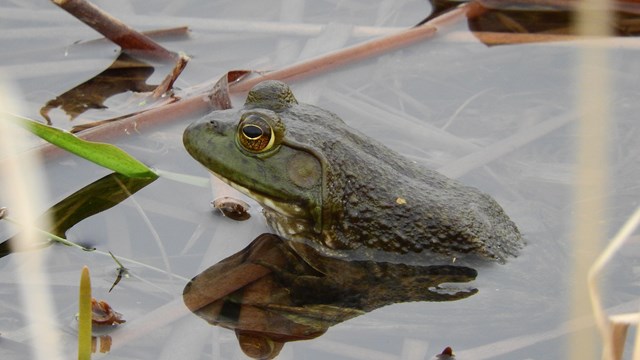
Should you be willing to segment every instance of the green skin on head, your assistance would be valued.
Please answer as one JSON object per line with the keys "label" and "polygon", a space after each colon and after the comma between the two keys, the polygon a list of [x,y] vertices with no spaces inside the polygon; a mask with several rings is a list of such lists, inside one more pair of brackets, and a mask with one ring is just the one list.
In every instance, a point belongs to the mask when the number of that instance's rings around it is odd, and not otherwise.
{"label": "green skin on head", "polygon": [[212,112],[189,126],[183,134],[184,145],[191,156],[227,183],[258,201],[263,206],[267,222],[277,234],[288,240],[306,242],[325,254],[359,259],[386,260],[385,254],[418,254],[422,257],[451,258],[469,254],[501,262],[516,254],[524,244],[517,227],[491,197],[472,187],[465,186],[436,172],[416,165],[380,143],[350,128],[336,115],[315,106],[298,103],[287,85],[277,81],[264,81],[251,89],[243,108]]}

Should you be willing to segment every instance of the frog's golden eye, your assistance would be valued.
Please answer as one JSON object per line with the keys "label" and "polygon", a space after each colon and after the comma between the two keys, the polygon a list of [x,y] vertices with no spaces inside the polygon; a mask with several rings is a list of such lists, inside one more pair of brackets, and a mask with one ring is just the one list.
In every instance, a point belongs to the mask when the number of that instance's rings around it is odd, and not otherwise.
{"label": "frog's golden eye", "polygon": [[265,152],[273,148],[276,139],[276,135],[273,128],[265,116],[255,113],[249,113],[243,117],[238,126],[238,141],[245,150],[255,153],[260,153]]}

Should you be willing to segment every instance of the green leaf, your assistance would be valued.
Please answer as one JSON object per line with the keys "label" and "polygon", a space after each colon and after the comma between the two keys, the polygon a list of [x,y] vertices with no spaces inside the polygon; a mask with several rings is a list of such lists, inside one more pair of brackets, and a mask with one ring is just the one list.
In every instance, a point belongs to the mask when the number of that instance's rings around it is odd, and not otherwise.
{"label": "green leaf", "polygon": [[32,120],[11,114],[6,113],[2,113],[3,116],[48,142],[99,165],[131,178],[156,178],[159,176],[145,165],[122,150],[115,146],[110,144],[86,141],[81,139],[66,131],[42,124]]}
{"label": "green leaf", "polygon": [[[86,186],[67,197],[50,208],[35,221],[40,227],[49,226],[43,229],[49,234],[46,234],[57,242],[70,245],[65,239],[67,230],[85,219],[114,207],[155,180],[155,178],[132,178],[116,173],[112,173]],[[0,243],[0,258],[12,253],[16,239],[14,236]],[[53,244],[53,242],[45,242],[37,247],[42,247]],[[4,220],[14,222],[11,218],[4,216]],[[0,207],[0,219],[2,212]]]}

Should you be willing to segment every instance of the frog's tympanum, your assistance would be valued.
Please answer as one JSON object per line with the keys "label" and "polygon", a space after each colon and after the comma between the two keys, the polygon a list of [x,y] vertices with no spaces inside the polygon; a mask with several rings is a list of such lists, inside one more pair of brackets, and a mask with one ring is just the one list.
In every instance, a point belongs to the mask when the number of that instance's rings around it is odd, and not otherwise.
{"label": "frog's tympanum", "polygon": [[[474,269],[462,266],[446,265],[421,266],[368,261],[348,261],[321,255],[312,247],[297,242],[299,248],[295,250],[275,234],[263,234],[253,241],[247,248],[211,267],[195,277],[184,289],[183,300],[189,309],[210,323],[234,330],[242,349],[248,356],[258,359],[271,359],[279,353],[285,343],[290,341],[311,339],[322,335],[330,326],[392,303],[412,301],[449,301],[466,298],[478,292],[475,288],[461,288],[459,283],[471,281],[478,275]],[[305,259],[311,257],[316,260],[313,267]],[[323,271],[318,271],[316,265],[321,263]]]}
{"label": "frog's tympanum", "polygon": [[468,254],[503,262],[510,256],[516,256],[523,243],[519,231],[500,206],[489,196],[472,187],[465,186],[436,172],[419,166],[374,140],[349,127],[334,114],[312,105],[299,104],[286,84],[275,81],[263,81],[251,90],[242,108],[212,112],[186,128],[183,139],[186,149],[194,158],[227,183],[258,201],[263,207],[267,222],[277,234],[293,243],[309,243],[322,254],[352,259],[402,262],[407,257],[389,257],[388,254],[418,254],[421,259],[452,258]]}

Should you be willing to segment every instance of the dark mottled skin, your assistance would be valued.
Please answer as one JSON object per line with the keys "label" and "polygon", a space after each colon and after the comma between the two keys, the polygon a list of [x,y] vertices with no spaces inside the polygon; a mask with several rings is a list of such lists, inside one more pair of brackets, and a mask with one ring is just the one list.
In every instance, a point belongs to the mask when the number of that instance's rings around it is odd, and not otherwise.
{"label": "dark mottled skin", "polygon": [[[516,256],[523,243],[517,227],[491,197],[472,187],[463,185],[434,171],[418,166],[385,146],[349,127],[335,115],[312,105],[298,104],[287,86],[279,82],[267,81],[256,86],[251,92],[243,109],[213,112],[189,127],[184,134],[185,147],[193,157],[219,176],[260,194],[250,194],[264,204],[263,196],[281,204],[297,204],[306,210],[299,215],[284,214],[265,205],[265,214],[268,222],[280,236],[290,240],[307,240],[332,253],[353,250],[354,258],[371,259],[382,253],[412,253],[437,254],[449,257],[471,254],[501,262],[511,256]],[[235,129],[242,113],[250,109],[258,111],[266,108],[269,115],[277,114],[286,130],[282,143],[275,155],[264,158],[248,155],[232,147]],[[296,152],[307,152],[320,161],[323,179],[311,189],[303,189],[285,181],[279,172],[286,172],[289,159]]]}

